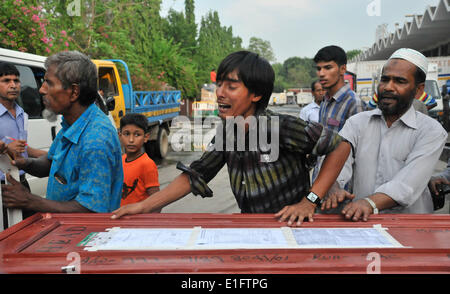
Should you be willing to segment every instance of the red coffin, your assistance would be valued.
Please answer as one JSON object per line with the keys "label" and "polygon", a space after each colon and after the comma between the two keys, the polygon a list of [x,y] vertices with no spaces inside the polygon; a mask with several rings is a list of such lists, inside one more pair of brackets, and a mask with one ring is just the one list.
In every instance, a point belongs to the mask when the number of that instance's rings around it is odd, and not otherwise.
{"label": "red coffin", "polygon": [[[71,270],[77,270],[82,273],[250,273],[270,274],[285,273],[293,274],[298,273],[318,274],[327,273],[370,273],[374,268],[383,273],[450,273],[450,215],[371,215],[369,222],[354,222],[343,219],[340,215],[315,215],[313,223],[304,223],[303,227],[372,227],[376,224],[381,224],[405,248],[309,249],[238,249],[216,250],[176,250],[102,251],[90,252],[78,245],[90,232],[101,232],[110,227],[133,228],[191,228],[195,226],[206,228],[273,228],[286,226],[267,214],[149,214],[124,217],[118,220],[110,220],[110,214],[45,214],[35,215],[0,233],[0,273],[63,273]],[[374,262],[378,262],[378,267],[374,267]]]}

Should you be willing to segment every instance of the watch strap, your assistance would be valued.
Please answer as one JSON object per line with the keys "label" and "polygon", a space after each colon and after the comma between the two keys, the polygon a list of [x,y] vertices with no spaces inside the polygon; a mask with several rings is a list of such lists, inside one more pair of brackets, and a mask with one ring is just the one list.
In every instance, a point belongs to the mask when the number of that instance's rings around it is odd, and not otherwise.
{"label": "watch strap", "polygon": [[376,206],[375,202],[369,198],[364,198],[370,205],[373,209],[373,214],[378,214],[379,212],[378,208]]}

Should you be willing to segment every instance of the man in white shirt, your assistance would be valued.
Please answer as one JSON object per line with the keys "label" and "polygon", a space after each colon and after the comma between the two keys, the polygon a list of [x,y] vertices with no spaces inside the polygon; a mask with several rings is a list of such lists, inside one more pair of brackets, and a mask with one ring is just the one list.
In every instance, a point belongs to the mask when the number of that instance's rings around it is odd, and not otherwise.
{"label": "man in white shirt", "polygon": [[[427,59],[420,53],[411,49],[403,48],[398,50],[392,55],[384,66],[378,89],[379,96],[378,109],[357,114],[348,119],[339,134],[352,144],[352,152],[338,178],[334,188],[329,191],[329,198],[323,202],[321,208],[325,210],[338,207],[338,203],[348,199],[353,200],[344,207],[341,212],[347,219],[367,221],[370,214],[375,214],[379,211],[386,213],[432,213],[433,209],[432,199],[427,185],[446,142],[447,133],[437,121],[415,110],[412,106],[413,100],[423,93],[428,65]],[[341,189],[351,178],[353,182],[353,194]]]}
{"label": "man in white shirt", "polygon": [[319,117],[320,105],[324,97],[325,93],[325,91],[319,81],[315,81],[311,83],[311,88],[313,99],[313,101],[301,109],[299,117],[303,120],[307,122],[319,122]]}

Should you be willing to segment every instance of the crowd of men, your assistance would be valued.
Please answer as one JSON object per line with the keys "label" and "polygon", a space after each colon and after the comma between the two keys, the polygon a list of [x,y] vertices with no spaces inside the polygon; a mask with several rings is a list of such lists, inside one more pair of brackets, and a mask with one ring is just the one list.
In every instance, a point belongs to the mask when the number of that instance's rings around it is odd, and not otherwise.
{"label": "crowd of men", "polygon": [[[200,158],[187,166],[180,163],[176,166],[181,172],[167,187],[153,192],[142,201],[120,206],[124,182],[124,171],[120,144],[117,131],[106,116],[94,103],[98,96],[97,68],[88,57],[76,51],[61,52],[47,58],[45,64],[47,71],[40,91],[47,109],[62,116],[62,127],[48,152],[36,152],[24,139],[7,141],[24,130],[25,113],[15,101],[20,93],[20,76],[13,65],[0,63],[0,151],[13,157],[12,163],[24,173],[49,178],[46,197],[32,194],[24,178],[17,179],[1,174],[3,206],[34,212],[113,212],[111,217],[115,219],[127,214],[158,212],[161,208],[191,193],[209,198],[214,194],[207,184],[227,164],[231,188],[242,213],[273,213],[275,218],[292,226],[299,226],[305,220],[313,221],[314,213],[329,211],[343,214],[346,219],[367,221],[371,214],[384,213],[433,213],[432,197],[428,185],[447,138],[447,133],[440,123],[415,109],[412,102],[423,94],[428,61],[420,52],[406,48],[396,50],[384,65],[378,89],[378,107],[367,111],[364,104],[344,81],[347,59],[345,52],[339,46],[328,46],[319,50],[314,58],[316,65],[318,81],[312,84],[314,103],[302,110],[300,118],[276,113],[267,108],[274,84],[275,74],[269,62],[257,54],[246,51],[235,52],[227,56],[218,67],[216,77],[216,92],[220,119],[243,117],[242,124],[235,126],[248,132],[249,126],[247,118],[252,117],[259,123],[277,122],[279,128],[267,130],[269,137],[279,137],[279,156],[273,161],[260,160],[267,151],[263,148],[239,150],[235,139],[233,150],[219,146],[223,141],[214,139]],[[310,158],[317,160],[310,180]],[[448,185],[448,178],[441,176],[434,178]]]}

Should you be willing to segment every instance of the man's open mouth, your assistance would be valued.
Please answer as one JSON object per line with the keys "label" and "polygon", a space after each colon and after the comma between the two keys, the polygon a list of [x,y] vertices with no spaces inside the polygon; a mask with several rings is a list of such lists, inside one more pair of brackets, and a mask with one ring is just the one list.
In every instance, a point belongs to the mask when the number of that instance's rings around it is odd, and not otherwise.
{"label": "man's open mouth", "polygon": [[218,103],[218,107],[219,109],[224,111],[231,108],[231,105],[222,103]]}

